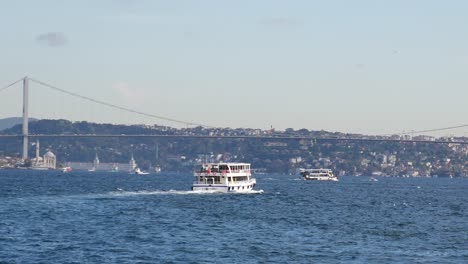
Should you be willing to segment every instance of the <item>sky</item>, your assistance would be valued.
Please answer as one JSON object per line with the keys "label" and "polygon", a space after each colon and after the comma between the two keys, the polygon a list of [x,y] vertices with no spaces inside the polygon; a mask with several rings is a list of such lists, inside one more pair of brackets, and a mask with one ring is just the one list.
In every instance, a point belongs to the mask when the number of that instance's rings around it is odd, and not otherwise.
{"label": "sky", "polygon": [[[158,116],[216,127],[275,129],[282,130],[288,128],[371,134],[389,134],[455,126],[468,124],[468,1],[400,0],[331,0],[325,1],[303,0],[245,0],[231,1],[203,0],[195,1],[109,0],[51,1],[0,0],[0,89],[12,82],[26,76],[84,96]],[[41,118],[62,118],[76,121],[85,120],[104,123],[151,124],[185,127],[178,123],[132,114],[98,105],[31,83],[30,116]],[[22,109],[21,84],[0,92],[0,118],[20,116]],[[439,132],[433,135],[468,136],[466,127]]]}

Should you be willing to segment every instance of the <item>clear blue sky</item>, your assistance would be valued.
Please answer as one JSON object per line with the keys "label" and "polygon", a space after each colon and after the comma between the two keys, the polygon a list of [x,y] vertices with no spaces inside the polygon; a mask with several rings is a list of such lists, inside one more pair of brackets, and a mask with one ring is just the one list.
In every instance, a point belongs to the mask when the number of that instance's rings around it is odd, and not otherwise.
{"label": "clear blue sky", "polygon": [[[26,75],[80,94],[157,115],[220,127],[287,128],[382,134],[468,124],[468,1],[395,0],[289,1],[260,0],[230,1],[153,1],[149,0],[81,1],[5,1],[0,1],[0,87]],[[172,123],[131,115],[81,101],[32,84],[31,115],[42,118],[59,118],[118,123],[142,123],[178,126]],[[21,115],[21,86],[0,93],[0,118]],[[442,134],[467,135],[467,127]]]}

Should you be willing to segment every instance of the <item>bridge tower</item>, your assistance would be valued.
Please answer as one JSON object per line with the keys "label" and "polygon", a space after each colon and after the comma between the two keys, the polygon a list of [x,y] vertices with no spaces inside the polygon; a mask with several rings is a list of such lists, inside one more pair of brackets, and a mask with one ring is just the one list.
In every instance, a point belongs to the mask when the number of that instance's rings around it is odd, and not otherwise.
{"label": "bridge tower", "polygon": [[23,144],[22,159],[25,160],[28,158],[28,111],[29,105],[28,107],[29,99],[29,81],[27,75],[23,80],[23,121],[22,130]]}

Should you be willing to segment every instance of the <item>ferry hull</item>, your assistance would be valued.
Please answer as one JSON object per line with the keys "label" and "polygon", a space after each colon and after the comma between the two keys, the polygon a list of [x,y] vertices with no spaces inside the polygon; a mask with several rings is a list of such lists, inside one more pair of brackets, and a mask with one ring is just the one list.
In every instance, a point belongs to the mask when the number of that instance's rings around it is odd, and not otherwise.
{"label": "ferry hull", "polygon": [[196,192],[216,192],[227,193],[228,191],[228,187],[226,186],[221,186],[203,185],[195,185],[195,183],[192,187],[192,190]]}
{"label": "ferry hull", "polygon": [[198,192],[211,192],[232,193],[240,193],[251,192],[255,186],[256,182],[251,180],[251,181],[243,185],[244,184],[234,185],[230,185],[230,186],[222,184],[198,184],[196,183],[192,185],[192,190]]}
{"label": "ferry hull", "polygon": [[337,181],[339,180],[335,177],[303,177],[305,181],[306,180],[310,180],[314,181],[312,180],[321,181]]}

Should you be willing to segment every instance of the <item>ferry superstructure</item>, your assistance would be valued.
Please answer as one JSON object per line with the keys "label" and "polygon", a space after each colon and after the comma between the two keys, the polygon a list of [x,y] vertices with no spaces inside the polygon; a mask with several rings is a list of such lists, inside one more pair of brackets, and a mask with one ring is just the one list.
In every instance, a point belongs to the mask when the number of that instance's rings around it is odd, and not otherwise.
{"label": "ferry superstructure", "polygon": [[300,170],[300,174],[304,179],[305,180],[310,180],[329,181],[338,181],[338,179],[333,173],[331,169],[302,169]]}
{"label": "ferry superstructure", "polygon": [[251,192],[256,184],[256,179],[252,177],[250,163],[206,163],[199,166],[201,167],[194,172],[195,180],[192,186],[192,191],[215,192]]}

